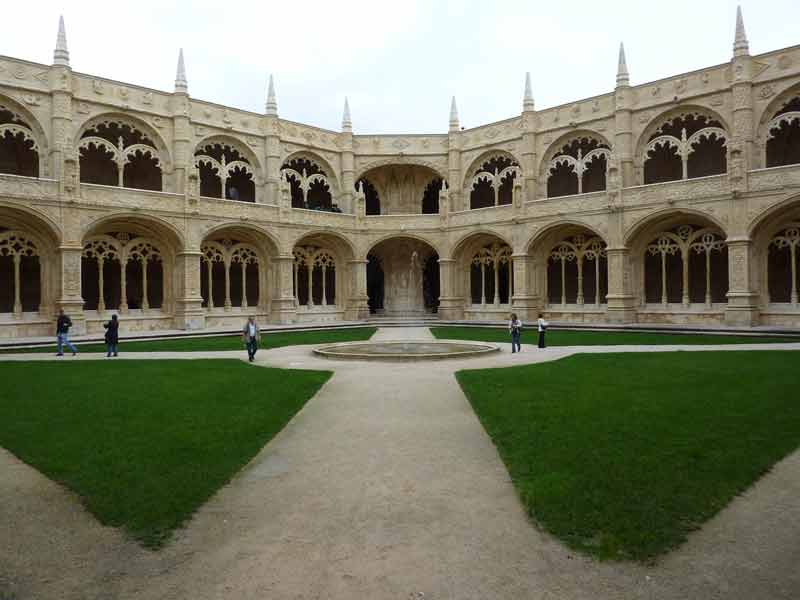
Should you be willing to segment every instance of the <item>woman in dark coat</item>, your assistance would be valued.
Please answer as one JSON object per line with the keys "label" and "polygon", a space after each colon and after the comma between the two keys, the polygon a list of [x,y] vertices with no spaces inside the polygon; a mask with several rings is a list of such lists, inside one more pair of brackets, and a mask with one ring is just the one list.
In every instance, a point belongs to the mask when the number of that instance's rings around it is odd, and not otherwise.
{"label": "woman in dark coat", "polygon": [[104,328],[106,329],[105,337],[105,341],[107,348],[107,357],[118,356],[117,347],[119,336],[119,322],[116,314],[113,314],[110,321],[104,324]]}

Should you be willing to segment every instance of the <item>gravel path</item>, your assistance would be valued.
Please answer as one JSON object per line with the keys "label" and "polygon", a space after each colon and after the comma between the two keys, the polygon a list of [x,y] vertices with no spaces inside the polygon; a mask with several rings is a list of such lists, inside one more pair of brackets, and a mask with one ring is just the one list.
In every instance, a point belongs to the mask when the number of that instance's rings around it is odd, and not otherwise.
{"label": "gravel path", "polygon": [[[452,375],[458,369],[548,361],[578,352],[769,349],[800,349],[796,344],[744,346],[626,347],[553,348],[541,352],[527,345],[521,354],[502,353],[489,357],[423,364],[330,361],[310,355],[309,347],[298,346],[259,352],[257,365],[335,370],[334,376],[228,486],[219,491],[165,549],[157,553],[145,551],[117,531],[100,526],[67,491],[0,450],[0,595],[18,600],[127,598],[136,599],[420,599],[683,599],[687,598],[788,599],[800,596],[800,452],[793,453],[692,537],[689,542],[650,568],[628,563],[600,563],[573,553],[528,521],[503,465]],[[242,352],[122,355],[121,359],[156,358],[242,357]],[[431,339],[429,330],[384,329],[375,334],[377,339]],[[28,356],[23,359],[52,360],[52,356]],[[62,361],[93,359],[87,354]]]}

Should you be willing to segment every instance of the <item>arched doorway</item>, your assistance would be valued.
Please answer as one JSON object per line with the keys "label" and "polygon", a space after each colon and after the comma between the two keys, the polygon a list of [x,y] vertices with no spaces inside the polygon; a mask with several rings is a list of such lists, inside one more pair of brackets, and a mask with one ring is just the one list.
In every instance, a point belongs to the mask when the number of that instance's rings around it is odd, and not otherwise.
{"label": "arched doorway", "polygon": [[431,245],[413,238],[402,237],[385,240],[375,245],[368,253],[367,284],[368,302],[371,314],[395,317],[417,317],[437,312],[439,300],[439,282],[438,253]]}

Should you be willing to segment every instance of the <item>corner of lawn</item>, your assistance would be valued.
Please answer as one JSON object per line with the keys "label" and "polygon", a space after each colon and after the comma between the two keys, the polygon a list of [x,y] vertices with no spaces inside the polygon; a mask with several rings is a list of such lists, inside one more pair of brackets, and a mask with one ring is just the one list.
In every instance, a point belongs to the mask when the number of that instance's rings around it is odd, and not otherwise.
{"label": "corner of lawn", "polygon": [[123,527],[146,547],[156,548],[164,544],[173,532],[259,452],[292,418],[332,375],[329,371],[294,370],[254,367],[238,360],[165,360],[161,361],[79,362],[64,364],[52,362],[0,362],[4,390],[0,402],[0,444],[27,463],[80,495],[88,509],[105,525]]}
{"label": "corner of lawn", "polygon": [[712,351],[575,355],[553,362],[506,368],[459,371],[457,379],[507,467],[525,509],[542,526],[571,547],[602,559],[651,561],[685,541],[689,533],[702,525],[800,444],[800,404],[797,400],[800,374],[790,352],[783,351]]}

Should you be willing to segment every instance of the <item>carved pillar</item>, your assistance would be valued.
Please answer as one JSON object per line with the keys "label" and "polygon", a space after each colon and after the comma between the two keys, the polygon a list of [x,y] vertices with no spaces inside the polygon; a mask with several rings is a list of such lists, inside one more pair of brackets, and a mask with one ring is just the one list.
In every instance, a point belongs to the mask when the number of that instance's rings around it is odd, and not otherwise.
{"label": "carved pillar", "polygon": [[538,306],[537,290],[534,283],[536,275],[536,264],[534,258],[527,254],[513,254],[510,266],[513,271],[513,295],[511,299],[512,309],[520,319],[530,319],[536,317]]}
{"label": "carved pillar", "polygon": [[125,255],[121,260],[120,294],[120,304],[119,309],[121,314],[126,314],[128,310],[127,293],[127,267],[128,259]]}
{"label": "carved pillar", "polygon": [[226,311],[230,311],[232,306],[231,298],[230,285],[230,277],[231,261],[226,259],[224,262],[225,272],[225,298],[224,307]]}
{"label": "carved pillar", "polygon": [[[205,313],[202,306],[203,299],[201,293],[200,279],[202,272],[202,254],[198,248],[178,253],[175,259],[176,279],[178,284],[175,296],[175,324],[178,329],[193,330],[205,328]],[[209,277],[209,295],[208,304],[209,310],[213,306],[211,277]]]}
{"label": "carved pillar", "polygon": [[264,194],[265,198],[256,200],[268,203],[268,204],[279,205],[281,200],[280,185],[280,170],[281,166],[280,145],[280,126],[278,116],[268,116],[264,116],[266,136],[264,148],[265,148],[265,181]]}
{"label": "carved pillar", "polygon": [[148,291],[148,287],[147,266],[148,262],[146,257],[143,257],[141,261],[142,269],[142,300],[141,305],[143,310],[149,309]]}
{"label": "carved pillar", "polygon": [[[188,92],[174,92],[171,98],[170,106],[173,117],[174,136],[173,147],[173,158],[172,173],[164,173],[164,177],[171,176],[171,181],[166,181],[163,190],[179,193],[189,194],[191,190],[188,184],[188,176],[194,169],[194,163],[190,117],[190,102]],[[166,168],[166,165],[162,164],[162,168]]]}
{"label": "carved pillar", "polygon": [[104,293],[104,260],[102,256],[97,257],[98,273],[98,284],[99,290],[98,305],[97,309],[99,313],[105,312],[106,307]]}
{"label": "carved pillar", "polygon": [[442,319],[449,320],[454,320],[463,318],[463,299],[455,296],[455,259],[438,258],[439,267],[440,291],[438,313]]}
{"label": "carved pillar", "polygon": [[326,289],[327,268],[327,264],[322,264],[321,268],[322,274],[321,272],[322,278],[322,298],[321,303],[324,307],[328,305]]}
{"label": "carved pillar", "polygon": [[368,260],[353,260],[349,261],[350,268],[351,290],[351,294],[348,303],[345,318],[351,320],[361,320],[369,317],[369,312],[367,288],[367,270]]}
{"label": "carved pillar", "polygon": [[577,297],[576,301],[578,305],[582,306],[584,303],[584,288],[583,265],[583,255],[579,254],[576,258],[577,264]]}
{"label": "carved pillar", "polygon": [[246,273],[247,269],[247,263],[243,261],[241,264],[242,278],[242,299],[240,305],[242,309],[248,308],[247,295]]}
{"label": "carved pillar", "polygon": [[632,289],[631,260],[628,248],[624,247],[607,248],[608,290],[607,300],[608,304],[608,320],[615,323],[631,323],[636,321],[635,296]]}
{"label": "carved pillar", "polygon": [[690,251],[688,247],[682,250],[682,303],[683,307],[688,308],[690,304],[689,277],[689,269]]}
{"label": "carved pillar", "polygon": [[313,263],[308,260],[306,264],[307,270],[307,281],[308,289],[307,306],[310,308],[314,306],[313,295]]}
{"label": "carved pillar", "polygon": [[463,177],[461,167],[461,153],[460,149],[461,137],[460,132],[451,128],[448,138],[448,176],[449,204],[450,210],[454,212],[464,210],[469,208],[469,198],[464,196],[463,185]]}
{"label": "carved pillar", "polygon": [[292,280],[294,257],[291,254],[287,255],[279,255],[273,258],[276,269],[276,295],[272,301],[272,313],[277,316],[278,322],[282,324],[292,323],[296,320],[297,314],[293,292]]}
{"label": "carved pillar", "polygon": [[727,295],[728,302],[725,312],[725,323],[733,325],[757,325],[759,321],[758,296],[754,289],[751,266],[752,254],[752,243],[750,239],[745,237],[728,238],[727,242],[728,254],[729,288]]}
{"label": "carved pillar", "polygon": [[86,324],[83,309],[84,300],[81,296],[81,268],[83,247],[79,244],[64,244],[59,247],[60,271],[60,290],[56,310],[63,309],[70,317],[73,322],[72,333],[80,335],[86,333]]}
{"label": "carved pillar", "polygon": [[41,164],[40,177],[50,177],[61,181],[60,192],[71,195],[78,190],[66,190],[65,186],[68,182],[65,176],[65,160],[72,157],[72,72],[70,67],[65,65],[53,65],[48,78],[52,96],[51,126],[52,130],[52,143],[49,149],[49,164],[43,160]]}
{"label": "carved pillar", "polygon": [[342,211],[346,213],[353,214],[356,212],[353,200],[355,189],[354,168],[353,136],[352,132],[343,132],[338,135],[342,141],[341,162],[342,166],[341,181],[342,186],[341,195],[339,200]]}
{"label": "carved pillar", "polygon": [[524,107],[521,118],[522,122],[521,167],[522,172],[524,200],[534,200],[536,196],[538,175],[537,171],[538,163],[536,152],[536,140],[537,122],[536,115],[531,101],[528,110]]}
{"label": "carved pillar", "polygon": [[13,254],[14,278],[14,296],[13,313],[18,318],[22,316],[21,289],[21,279],[20,275],[21,265],[21,254]]}
{"label": "carved pillar", "polygon": [[622,186],[628,187],[636,184],[634,165],[633,135],[631,106],[632,102],[632,94],[629,84],[617,84],[615,95],[615,133],[614,152],[617,156],[620,163]]}

